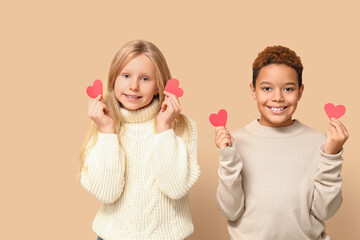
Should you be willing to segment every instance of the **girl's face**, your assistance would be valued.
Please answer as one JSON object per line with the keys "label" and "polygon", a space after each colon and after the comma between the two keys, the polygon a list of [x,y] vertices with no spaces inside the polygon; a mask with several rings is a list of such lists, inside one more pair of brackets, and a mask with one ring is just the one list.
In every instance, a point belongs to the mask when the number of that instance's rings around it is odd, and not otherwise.
{"label": "girl's face", "polygon": [[250,86],[253,97],[257,102],[258,109],[261,115],[259,123],[265,126],[274,127],[279,127],[288,126],[293,123],[292,116],[297,108],[297,104],[300,99],[301,98],[304,86],[302,85],[300,89],[296,71],[292,68],[283,64],[269,64],[261,69],[256,80],[256,88],[251,84]]}
{"label": "girl's face", "polygon": [[119,75],[116,79],[114,89],[117,100],[121,103],[122,107],[131,110],[136,110],[146,106],[150,104],[154,96],[154,95],[158,94],[157,85],[155,77],[155,68],[151,60],[145,55],[141,54],[132,59],[122,70]]}

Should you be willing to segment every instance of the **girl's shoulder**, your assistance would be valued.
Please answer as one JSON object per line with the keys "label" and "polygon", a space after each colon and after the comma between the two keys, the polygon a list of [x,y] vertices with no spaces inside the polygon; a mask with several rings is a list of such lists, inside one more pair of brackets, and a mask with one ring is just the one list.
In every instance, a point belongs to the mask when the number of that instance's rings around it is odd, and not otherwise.
{"label": "girl's shoulder", "polygon": [[182,113],[180,117],[178,120],[177,124],[175,128],[175,133],[180,137],[187,140],[193,138],[197,138],[197,127],[195,122],[190,116],[183,114]]}
{"label": "girl's shoulder", "polygon": [[195,122],[190,116],[183,114],[184,118],[185,118],[190,129],[190,131],[195,131],[195,132],[197,131],[197,127]]}

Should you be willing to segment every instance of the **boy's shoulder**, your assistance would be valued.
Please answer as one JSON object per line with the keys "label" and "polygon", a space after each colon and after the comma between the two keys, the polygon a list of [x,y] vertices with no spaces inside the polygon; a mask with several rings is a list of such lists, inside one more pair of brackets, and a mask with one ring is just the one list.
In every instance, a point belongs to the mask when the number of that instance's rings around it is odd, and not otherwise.
{"label": "boy's shoulder", "polygon": [[322,136],[326,136],[326,135],[325,133],[321,131],[310,127],[301,123],[305,128],[305,129],[308,134],[312,134]]}
{"label": "boy's shoulder", "polygon": [[248,127],[250,125],[254,123],[252,122],[240,128],[230,131],[230,134],[236,139],[243,138],[241,137],[247,138],[251,137],[251,133],[249,132]]}
{"label": "boy's shoulder", "polygon": [[239,135],[248,134],[248,130],[246,129],[247,125],[246,126],[230,131],[230,134],[233,136]]}

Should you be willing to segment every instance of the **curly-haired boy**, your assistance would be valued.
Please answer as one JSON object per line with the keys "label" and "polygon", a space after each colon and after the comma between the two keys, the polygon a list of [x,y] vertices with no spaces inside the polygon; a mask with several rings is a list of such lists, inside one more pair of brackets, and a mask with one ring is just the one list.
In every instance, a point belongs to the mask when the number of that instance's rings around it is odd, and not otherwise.
{"label": "curly-haired boy", "polygon": [[305,126],[298,120],[292,118],[304,89],[302,82],[302,73],[303,67],[300,59],[293,50],[280,46],[266,47],[258,56],[253,63],[253,80],[249,87],[253,97],[257,102],[260,118],[255,120],[243,128],[230,132],[224,127],[216,127],[215,142],[220,152],[219,181],[216,198],[219,210],[228,220],[228,229],[231,239],[262,240],[327,240],[331,238],[325,233],[325,221],[335,214],[342,202],[342,197],[341,193],[342,181],[340,174],[342,166],[342,147],[348,137],[348,133],[344,125],[338,119],[331,119],[329,128],[325,134]]}

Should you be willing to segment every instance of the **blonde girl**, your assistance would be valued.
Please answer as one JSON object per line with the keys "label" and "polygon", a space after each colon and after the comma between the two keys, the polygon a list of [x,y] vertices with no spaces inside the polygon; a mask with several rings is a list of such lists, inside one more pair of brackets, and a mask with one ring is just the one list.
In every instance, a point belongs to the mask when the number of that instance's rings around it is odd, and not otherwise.
{"label": "blonde girl", "polygon": [[164,88],[171,75],[165,59],[159,49],[152,43],[141,40],[135,40],[124,45],[115,55],[111,63],[108,77],[104,90],[104,98],[100,95],[95,99],[90,100],[88,106],[88,115],[94,121],[83,145],[80,158],[81,164],[80,182],[84,189],[91,193],[103,203],[93,222],[92,229],[101,239],[108,240],[133,239],[184,239],[193,233],[193,226],[189,207],[188,192],[199,177],[200,171],[197,161],[197,137],[196,126],[193,120],[181,114],[182,109],[178,98],[174,95],[165,91]]}

